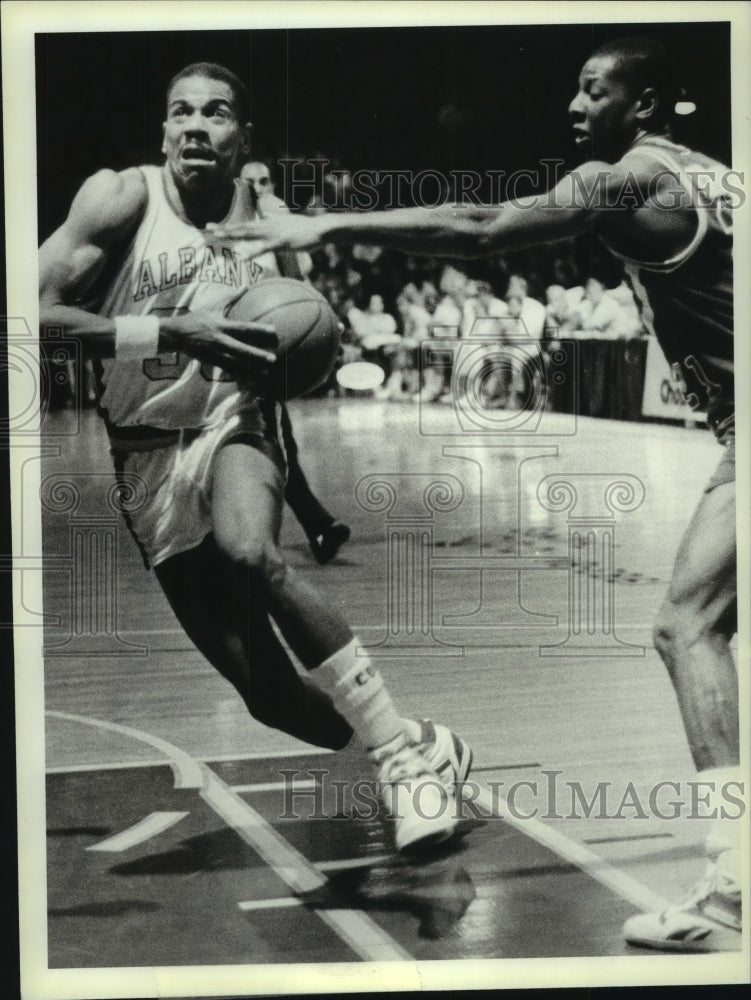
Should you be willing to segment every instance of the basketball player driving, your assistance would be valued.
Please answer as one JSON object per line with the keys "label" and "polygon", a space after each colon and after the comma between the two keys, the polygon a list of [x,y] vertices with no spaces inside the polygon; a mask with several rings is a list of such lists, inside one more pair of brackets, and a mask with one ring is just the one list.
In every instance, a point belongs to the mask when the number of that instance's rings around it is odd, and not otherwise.
{"label": "basketball player driving", "polygon": [[[223,227],[223,235],[257,239],[259,249],[312,247],[323,242],[380,244],[410,253],[473,257],[557,240],[589,232],[622,260],[648,330],[657,337],[669,362],[684,380],[688,402],[703,411],[723,448],[723,456],[701,499],[679,549],[668,593],[655,625],[654,641],[673,682],[693,758],[699,774],[717,790],[727,782],[740,784],[737,674],[728,643],[736,629],[736,570],[731,206],[739,191],[726,167],[672,141],[669,124],[676,98],[666,50],[650,39],[626,39],[603,46],[586,61],[569,108],[576,147],[583,162],[545,195],[482,208],[463,205],[261,220],[249,226]],[[741,929],[740,824],[724,818],[719,809],[707,840],[708,874],[683,903],[662,913],[636,915],[627,922],[624,932],[629,942],[676,951],[711,946],[719,925]]]}
{"label": "basketball player driving", "polygon": [[[339,749],[355,734],[372,755],[387,810],[394,816],[396,848],[409,851],[448,838],[456,828],[453,784],[469,773],[470,748],[442,726],[399,718],[379,671],[358,650],[350,627],[288,565],[278,545],[285,477],[284,458],[277,434],[279,404],[258,394],[273,364],[273,334],[267,326],[227,321],[221,315],[226,303],[265,278],[261,265],[221,245],[204,231],[208,223],[243,224],[255,217],[247,186],[236,178],[249,148],[246,88],[235,75],[217,64],[199,63],[183,68],[169,84],[163,138],[164,165],[99,172],[83,184],[64,223],[40,248],[40,326],[61,328],[81,341],[85,353],[98,359],[101,411],[107,426],[117,475],[141,481],[148,497],[143,507],[125,512],[130,529],[188,636],[219,672],[236,687],[255,719],[315,745]],[[314,682],[298,673],[272,627],[269,614]]]}

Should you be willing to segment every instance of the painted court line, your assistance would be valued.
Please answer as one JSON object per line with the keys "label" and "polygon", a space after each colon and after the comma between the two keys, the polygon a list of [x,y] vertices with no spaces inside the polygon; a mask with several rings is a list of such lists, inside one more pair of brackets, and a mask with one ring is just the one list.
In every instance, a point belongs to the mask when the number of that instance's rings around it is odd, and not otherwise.
{"label": "painted court line", "polygon": [[[151,745],[165,753],[176,772],[176,787],[199,788],[202,797],[272,868],[296,892],[310,891],[326,884],[325,876],[289,844],[245,801],[234,792],[204,763],[200,763],[172,744],[135,729],[68,713],[49,711],[47,715],[118,732]],[[591,850],[537,819],[522,819],[513,815],[504,796],[496,789],[479,788],[473,800],[491,816],[497,815],[500,807],[502,820],[572,864],[642,911],[664,910],[670,903],[621,870],[611,865]],[[361,911],[316,911],[361,957],[370,960],[411,960],[411,956]]]}
{"label": "painted court line", "polygon": [[388,862],[394,862],[394,854],[383,854],[370,856],[364,855],[358,858],[351,858],[317,862],[315,867],[320,871],[335,871],[375,866],[376,865]]}
{"label": "painted court line", "polygon": [[89,717],[58,711],[48,710],[44,713],[48,716],[115,732],[147,744],[161,751],[167,759],[164,763],[169,763],[173,768],[175,776],[175,788],[181,789],[200,788],[202,783],[202,776],[199,763],[179,748],[160,738],[133,728]]}
{"label": "painted court line", "polygon": [[[264,859],[271,869],[297,893],[311,892],[327,885],[327,879],[301,854],[285,840],[244,800],[239,797],[204,764],[206,782],[200,794],[221,818],[230,826]],[[330,911],[316,909],[316,913],[326,923],[365,961],[412,961],[412,956],[362,911],[339,909]]]}
{"label": "painted court line", "polygon": [[109,838],[86,848],[87,851],[102,852],[120,852],[143,843],[170,828],[190,814],[186,812],[164,812],[156,811],[132,826]]}
{"label": "painted court line", "polygon": [[669,902],[623,871],[611,865],[594,852],[536,818],[524,819],[514,816],[505,797],[494,789],[492,794],[489,789],[480,788],[473,800],[491,816],[501,815],[503,822],[515,828],[528,837],[546,847],[561,858],[574,864],[591,877],[607,887],[617,895],[645,912],[664,910],[669,906]]}
{"label": "painted court line", "polygon": [[[270,751],[262,753],[242,753],[204,756],[200,755],[191,758],[197,762],[214,763],[265,760],[279,758],[315,756],[332,754],[336,752],[330,749],[309,747],[298,750],[278,751]],[[70,764],[66,765],[50,765],[45,768],[45,774],[57,774],[80,773],[146,767],[166,766],[170,762],[163,758],[113,762]],[[48,715],[56,713],[49,711]]]}
{"label": "painted court line", "polygon": [[248,911],[281,908],[294,907],[303,905],[303,901],[296,897],[282,897],[274,899],[242,901],[238,903],[238,907],[243,911]]}
{"label": "painted court line", "polygon": [[[196,761],[177,746],[143,731],[98,719],[50,710],[50,716],[119,733],[152,746],[164,753],[175,771],[175,788],[196,788],[203,799],[269,866],[272,870],[296,892],[309,892],[327,886],[327,879],[311,863],[276,832],[249,804],[230,789],[206,764]],[[319,917],[362,959],[368,961],[413,961],[412,955],[403,948],[375,922],[361,911],[340,909],[331,911],[315,910]]]}
{"label": "painted court line", "polygon": [[293,778],[292,782],[283,781],[273,782],[264,782],[230,786],[232,791],[238,793],[259,793],[275,791],[290,791],[295,792],[315,789],[317,785],[315,779],[294,780]]}

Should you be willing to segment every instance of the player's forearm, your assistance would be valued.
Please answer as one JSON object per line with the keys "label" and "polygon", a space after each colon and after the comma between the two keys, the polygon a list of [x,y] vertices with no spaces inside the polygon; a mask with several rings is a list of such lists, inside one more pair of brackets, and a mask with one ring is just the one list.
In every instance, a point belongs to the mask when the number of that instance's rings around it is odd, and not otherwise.
{"label": "player's forearm", "polygon": [[[178,339],[169,322],[169,318],[143,317],[124,317],[126,323],[141,322],[144,333],[140,339],[121,325],[119,331],[117,319],[101,316],[76,307],[62,304],[48,304],[43,301],[40,305],[40,330],[43,338],[48,337],[51,331],[59,332],[80,341],[84,357],[100,359],[113,358],[124,353],[135,355],[139,353],[139,344],[143,344],[142,357],[152,357],[159,353],[174,350]],[[126,349],[132,343],[132,351]],[[148,328],[143,321],[151,324]]]}
{"label": "player's forearm", "polygon": [[482,256],[495,252],[512,251],[541,243],[565,239],[579,232],[586,224],[589,212],[574,204],[558,203],[548,196],[525,198],[495,206],[444,206],[432,209],[422,208],[401,209],[387,212],[334,214],[315,220],[321,227],[321,242],[376,244],[409,253],[468,258]]}
{"label": "player's forearm", "polygon": [[483,236],[489,217],[498,209],[480,210],[446,206],[432,209],[422,208],[399,209],[385,212],[353,213],[339,213],[319,217],[315,221],[319,229],[319,242],[354,243],[383,246],[409,253],[439,256],[474,257],[484,253]]}
{"label": "player's forearm", "polygon": [[60,333],[78,340],[86,357],[95,358],[110,358],[115,356],[115,320],[90,313],[77,307],[60,304],[48,304],[40,302],[40,334],[43,339]]}

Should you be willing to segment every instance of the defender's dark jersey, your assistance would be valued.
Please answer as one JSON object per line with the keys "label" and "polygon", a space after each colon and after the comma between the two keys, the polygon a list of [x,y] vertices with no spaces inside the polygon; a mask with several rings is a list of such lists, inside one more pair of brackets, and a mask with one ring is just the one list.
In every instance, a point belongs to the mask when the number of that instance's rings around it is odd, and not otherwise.
{"label": "defender's dark jersey", "polygon": [[734,393],[733,358],[732,188],[723,183],[729,168],[707,157],[659,136],[648,136],[634,144],[632,151],[646,152],[679,180],[696,211],[697,227],[692,241],[673,258],[662,262],[645,262],[631,258],[604,240],[608,249],[623,261],[628,279],[637,300],[646,330],[657,338],[669,363],[684,382],[687,401],[694,410],[707,410],[709,423],[720,437],[733,426]]}

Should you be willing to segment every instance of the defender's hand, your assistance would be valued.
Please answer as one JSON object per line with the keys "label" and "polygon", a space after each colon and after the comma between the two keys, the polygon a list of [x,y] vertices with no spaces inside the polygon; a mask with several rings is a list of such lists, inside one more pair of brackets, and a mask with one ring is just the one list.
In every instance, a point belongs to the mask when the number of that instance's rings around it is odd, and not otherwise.
{"label": "defender's hand", "polygon": [[256,219],[252,222],[223,225],[210,223],[207,227],[207,233],[215,240],[230,242],[235,241],[246,241],[248,245],[248,256],[255,257],[267,252],[283,249],[296,250],[303,250],[315,247],[322,242],[323,236],[321,217],[307,217],[279,212]]}

